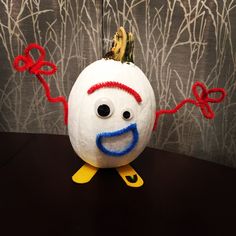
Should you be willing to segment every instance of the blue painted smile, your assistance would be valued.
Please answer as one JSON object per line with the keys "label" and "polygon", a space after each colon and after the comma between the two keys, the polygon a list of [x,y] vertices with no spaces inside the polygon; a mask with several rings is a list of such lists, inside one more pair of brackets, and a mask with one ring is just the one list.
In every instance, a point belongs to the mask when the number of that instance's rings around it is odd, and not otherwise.
{"label": "blue painted smile", "polygon": [[[126,154],[127,154],[134,149],[138,142],[139,136],[136,123],[130,125],[125,128],[112,132],[105,132],[97,134],[96,140],[96,144],[100,151],[101,151],[105,154],[115,157],[120,157]],[[110,150],[105,147],[102,143],[103,138],[107,138],[118,137],[124,134],[129,133],[127,132],[132,132],[132,140],[130,144],[123,149],[118,151],[114,150]]]}

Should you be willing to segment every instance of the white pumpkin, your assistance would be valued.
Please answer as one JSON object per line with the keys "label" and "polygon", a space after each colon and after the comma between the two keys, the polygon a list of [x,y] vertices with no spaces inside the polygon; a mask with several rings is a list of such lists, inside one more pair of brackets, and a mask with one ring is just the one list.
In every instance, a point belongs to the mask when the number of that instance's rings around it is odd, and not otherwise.
{"label": "white pumpkin", "polygon": [[[100,168],[111,168],[126,165],[134,160],[143,151],[150,139],[155,119],[156,106],[154,92],[148,80],[144,74],[137,66],[132,63],[124,63],[110,59],[101,59],[91,64],[82,71],[75,83],[69,96],[69,103],[68,130],[71,143],[75,152],[86,162],[93,166]],[[108,86],[110,81],[114,86]],[[139,102],[137,96],[142,99]]]}

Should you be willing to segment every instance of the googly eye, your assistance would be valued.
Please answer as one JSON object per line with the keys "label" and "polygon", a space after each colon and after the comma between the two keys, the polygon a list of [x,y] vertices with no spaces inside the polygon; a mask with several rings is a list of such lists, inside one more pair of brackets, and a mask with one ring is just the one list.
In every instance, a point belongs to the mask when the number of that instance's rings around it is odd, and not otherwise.
{"label": "googly eye", "polygon": [[133,117],[133,113],[131,109],[125,109],[122,114],[123,119],[126,120],[131,120]]}
{"label": "googly eye", "polygon": [[114,108],[113,104],[109,99],[105,98],[100,98],[95,104],[95,111],[98,117],[103,118],[107,118],[111,116],[113,112]]}

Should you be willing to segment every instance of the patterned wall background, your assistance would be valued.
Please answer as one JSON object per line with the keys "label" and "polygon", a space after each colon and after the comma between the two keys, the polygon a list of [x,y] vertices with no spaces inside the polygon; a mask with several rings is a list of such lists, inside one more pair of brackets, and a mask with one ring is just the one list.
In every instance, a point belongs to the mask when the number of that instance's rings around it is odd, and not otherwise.
{"label": "patterned wall background", "polygon": [[224,87],[227,91],[228,95],[223,104],[214,104],[213,108],[217,115],[215,119],[210,121],[203,118],[198,108],[194,108],[190,105],[186,106],[179,112],[174,115],[166,115],[161,118],[157,130],[153,134],[150,146],[157,148],[193,156],[230,166],[236,167],[236,29],[236,0],[194,0],[127,0],[123,1],[113,0],[50,0],[0,0],[0,131],[11,132],[20,132],[66,134],[67,130],[63,123],[63,112],[60,104],[51,104],[46,101],[43,90],[36,79],[32,79],[32,74],[15,72],[12,67],[12,62],[15,56],[20,55],[28,43],[35,42],[46,48],[47,52],[47,60],[54,62],[58,67],[57,73],[47,77],[53,96],[62,95],[68,97],[71,88],[77,77],[86,65],[101,57],[110,49],[112,36],[119,26],[123,25],[127,31],[132,31],[135,35],[135,63],[142,69],[149,79],[155,91],[158,109],[169,109],[185,98],[191,97],[191,86],[196,81],[202,81],[209,87]]}

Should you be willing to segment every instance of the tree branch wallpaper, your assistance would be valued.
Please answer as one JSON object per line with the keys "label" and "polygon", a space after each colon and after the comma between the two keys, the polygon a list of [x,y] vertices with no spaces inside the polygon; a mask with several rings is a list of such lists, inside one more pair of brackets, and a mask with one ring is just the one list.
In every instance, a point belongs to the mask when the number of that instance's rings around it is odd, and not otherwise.
{"label": "tree branch wallpaper", "polygon": [[204,82],[208,88],[215,87],[223,87],[227,92],[227,96],[223,103],[211,105],[216,114],[215,120],[205,120],[198,108],[188,105],[176,114],[161,117],[157,129],[153,134],[149,146],[156,148],[188,155],[226,165],[236,167],[236,1],[232,0],[159,0],[127,0],[123,1],[113,0],[50,0],[0,0],[0,131],[7,132],[14,132],[67,134],[67,129],[63,122],[63,110],[60,104],[50,103],[46,100],[43,89],[34,76],[28,73],[17,73],[13,67],[13,61],[16,56],[22,53],[25,47],[32,42],[38,43],[46,49],[47,60],[55,63],[58,68],[57,73],[52,76],[45,77],[50,86],[53,96],[68,96],[73,84],[82,70],[88,65],[94,61],[101,58],[111,47],[113,35],[120,26],[133,33],[135,37],[134,63],[143,70],[153,87],[156,97],[157,109],[171,109],[182,100],[193,96],[191,88],[195,81]]}

